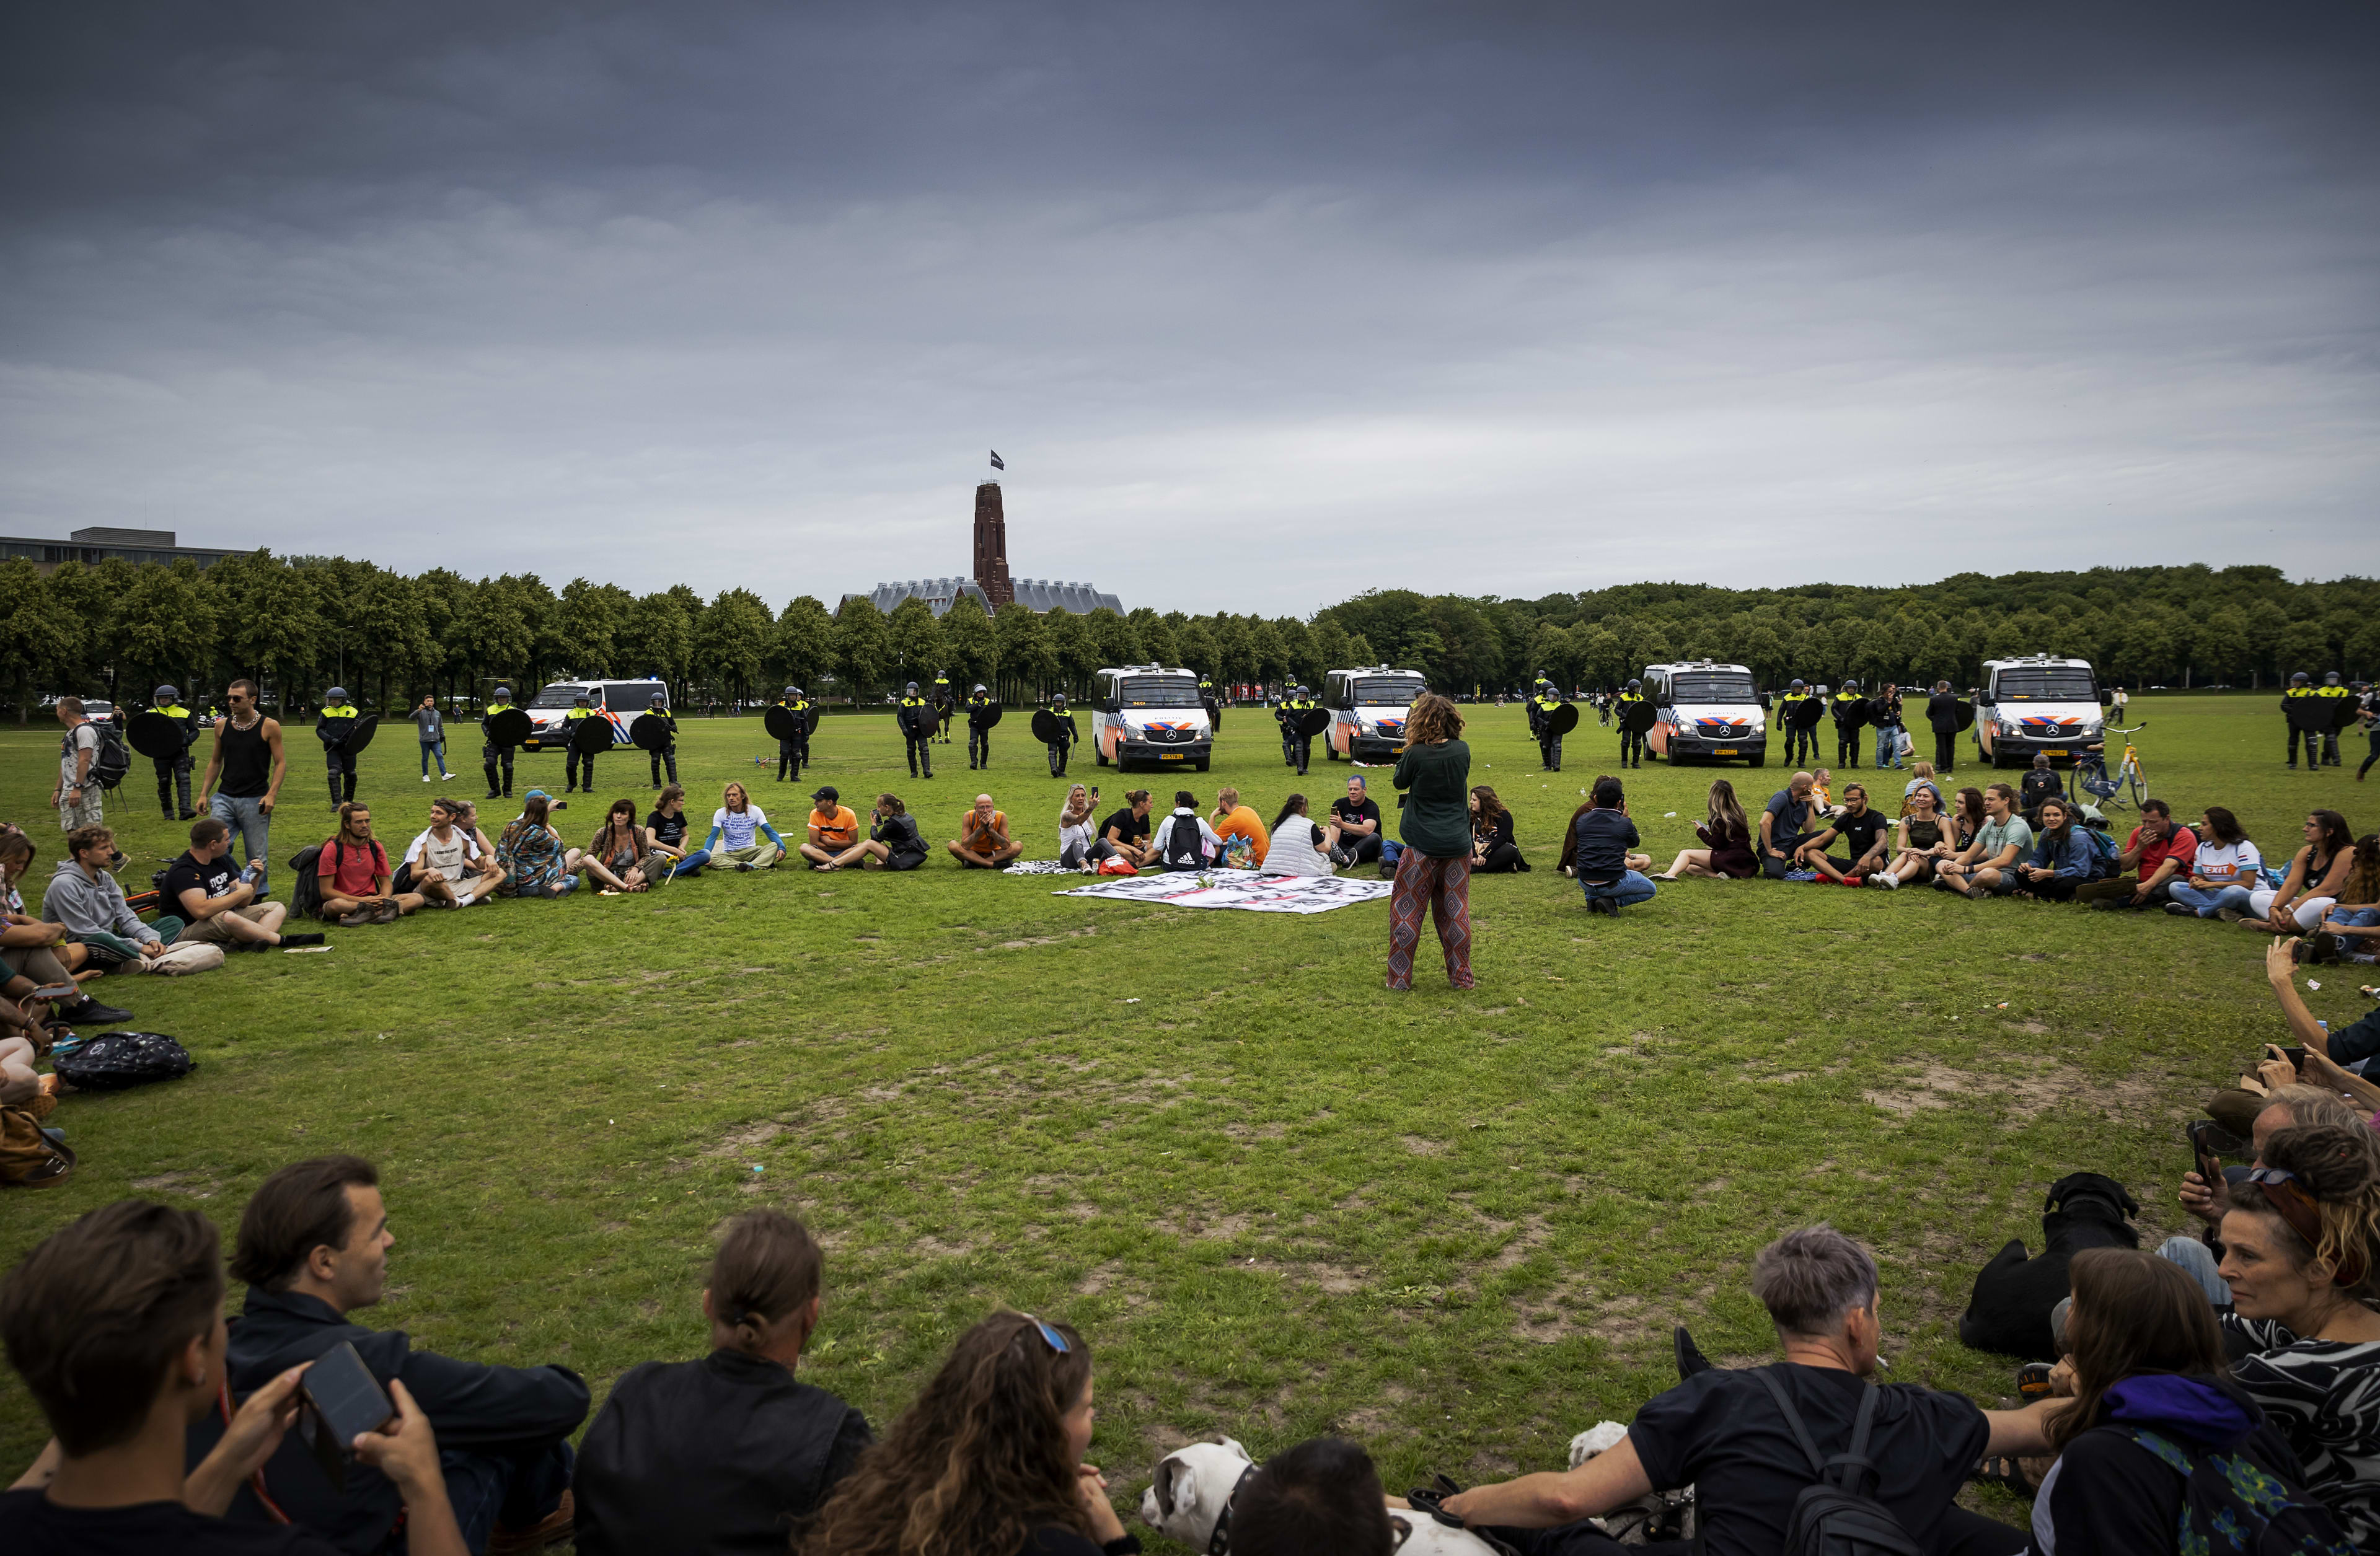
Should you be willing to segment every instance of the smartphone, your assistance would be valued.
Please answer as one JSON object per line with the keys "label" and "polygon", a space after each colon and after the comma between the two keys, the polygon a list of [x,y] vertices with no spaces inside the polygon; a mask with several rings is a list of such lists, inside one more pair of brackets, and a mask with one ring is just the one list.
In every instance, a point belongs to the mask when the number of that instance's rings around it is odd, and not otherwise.
{"label": "smartphone", "polygon": [[2222,1155],[2239,1153],[2244,1143],[2211,1120],[2202,1120],[2187,1125],[2185,1131],[2192,1150],[2196,1171],[2203,1183],[2211,1188],[2219,1188],[2225,1182]]}
{"label": "smartphone", "polygon": [[2287,1057],[2293,1068],[2302,1073],[2306,1064],[2306,1049],[2302,1045],[2279,1047],[2281,1053]]}
{"label": "smartphone", "polygon": [[356,1437],[382,1428],[395,1415],[388,1396],[350,1342],[343,1342],[319,1357],[301,1378],[298,1428],[334,1489],[344,1492]]}

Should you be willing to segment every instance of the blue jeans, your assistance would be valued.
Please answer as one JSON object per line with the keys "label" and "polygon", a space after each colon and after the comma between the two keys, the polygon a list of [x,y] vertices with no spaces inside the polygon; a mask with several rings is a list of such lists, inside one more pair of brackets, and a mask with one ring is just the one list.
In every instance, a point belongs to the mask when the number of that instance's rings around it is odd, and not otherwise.
{"label": "blue jeans", "polygon": [[1880,724],[1876,727],[1876,745],[1875,767],[1878,770],[1900,769],[1901,765],[1898,748],[1900,733],[1900,726]]}
{"label": "blue jeans", "polygon": [[2181,881],[2168,882],[2167,890],[2171,899],[2191,907],[2202,918],[2214,918],[2222,907],[2230,907],[2242,912],[2249,912],[2251,893],[2248,887],[2237,884],[2210,890],[2198,889]]}
{"label": "blue jeans", "polygon": [[1653,898],[1658,893],[1655,884],[1642,873],[1632,869],[1623,871],[1619,880],[1607,883],[1580,882],[1586,900],[1609,899],[1621,906],[1632,906]]}
{"label": "blue jeans", "polygon": [[431,764],[434,758],[437,772],[442,776],[445,774],[444,742],[441,740],[437,742],[420,742],[421,774],[426,778],[432,771]]}
{"label": "blue jeans", "polygon": [[450,1503],[467,1548],[475,1552],[484,1551],[496,1527],[527,1528],[554,1512],[570,1483],[575,1463],[574,1452],[565,1441],[540,1450],[513,1453],[459,1449],[441,1451],[440,1458]]}
{"label": "blue jeans", "polygon": [[[209,801],[209,813],[230,827],[236,841],[235,857],[243,864],[252,861],[261,867],[267,860],[269,849],[269,817],[261,808],[261,797],[234,797],[216,792]],[[266,893],[267,875],[261,868],[255,881],[255,900],[261,901]]]}
{"label": "blue jeans", "polygon": [[712,857],[708,848],[690,851],[678,862],[671,873],[672,878],[693,875],[709,863]]}

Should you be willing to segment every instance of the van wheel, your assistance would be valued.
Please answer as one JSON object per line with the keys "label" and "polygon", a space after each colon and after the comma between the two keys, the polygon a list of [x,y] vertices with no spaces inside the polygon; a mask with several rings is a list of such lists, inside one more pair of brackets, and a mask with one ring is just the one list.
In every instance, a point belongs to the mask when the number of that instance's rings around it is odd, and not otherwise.
{"label": "van wheel", "polygon": [[1751,769],[1759,769],[1766,766],[1766,753],[1747,759],[1746,766]]}
{"label": "van wheel", "polygon": [[1326,746],[1326,760],[1333,763],[1342,760],[1342,756],[1335,747]]}
{"label": "van wheel", "polygon": [[1105,754],[1098,751],[1095,746],[1095,762],[1098,767],[1104,768],[1109,765],[1109,759]]}
{"label": "van wheel", "polygon": [[1207,758],[1196,760],[1195,767],[1196,771],[1206,773],[1209,769],[1209,761]]}

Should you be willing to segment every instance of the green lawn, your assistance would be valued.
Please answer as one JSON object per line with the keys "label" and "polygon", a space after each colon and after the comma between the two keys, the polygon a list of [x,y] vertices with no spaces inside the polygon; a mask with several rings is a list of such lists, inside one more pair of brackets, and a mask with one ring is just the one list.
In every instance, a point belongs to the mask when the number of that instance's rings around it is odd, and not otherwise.
{"label": "green lawn", "polygon": [[[187,1081],[60,1109],[83,1166],[66,1189],[0,1198],[0,1259],[88,1209],[133,1193],[203,1207],[230,1233],[248,1190],[293,1157],[351,1149],[381,1162],[396,1234],[391,1301],[369,1318],[434,1348],[496,1362],[566,1361],[601,1388],[632,1362],[699,1354],[698,1279],[721,1219],[755,1203],[797,1210],[830,1249],[826,1319],[804,1373],[888,1423],[957,1332],[997,1303],[1076,1322],[1098,1347],[1102,1412],[1095,1454],[1131,1499],[1165,1446],[1221,1430],[1262,1454],[1330,1428],[1367,1441],[1392,1486],[1560,1465],[1567,1437],[1669,1383],[1669,1325],[1687,1321],[1715,1358],[1756,1356],[1770,1336],[1744,1285],[1749,1255],[1785,1227],[1828,1217],[1882,1254],[1891,1376],[2004,1398],[2010,1367],[1955,1340],[1972,1270],[2009,1236],[2034,1239],[2045,1185],[2086,1167],[2131,1184],[2152,1228],[2172,1227],[2181,1120],[2277,1027],[2254,938],[2230,927],[2029,905],[1756,882],[1682,882],[1617,920],[1590,918],[1553,864],[1561,823],[1618,743],[1591,722],[1570,740],[1566,772],[1541,775],[1518,709],[1473,711],[1474,771],[1515,809],[1535,873],[1474,881],[1477,991],[1452,994],[1427,944],[1414,994],[1384,991],[1385,904],[1306,918],[1148,908],[1054,896],[1064,881],[961,872],[941,857],[918,874],[710,876],[648,896],[499,905],[333,935],[329,954],[243,956],[203,979],[99,986],[200,1058]],[[2180,811],[2227,803],[2277,852],[2316,803],[2373,822],[2352,769],[2286,773],[2272,699],[2141,699],[2145,770]],[[989,784],[948,745],[932,783],[908,781],[888,717],[830,718],[814,772],[856,803],[890,784],[940,842],[979,785],[992,790],[1038,857],[1052,854],[1060,789],[1023,730],[1003,726]],[[787,829],[807,805],[753,761],[772,748],[755,721],[687,721],[682,768],[703,817],[735,777]],[[1234,783],[1269,819],[1291,785],[1264,713],[1232,711],[1214,772],[1135,778],[1155,789]],[[362,792],[400,845],[435,792],[477,793],[476,740],[452,753],[465,782],[422,785],[401,728],[368,753]],[[1650,765],[1628,775],[1633,812],[1658,860],[1689,843],[1710,772]],[[58,853],[46,799],[55,734],[0,733],[0,772],[47,874]],[[109,808],[138,881],[180,845],[140,760]],[[311,732],[297,730],[275,863],[331,826]],[[22,1389],[0,1390],[6,1460],[30,1460],[43,1434]],[[641,757],[606,758],[602,793],[643,792]],[[2333,1024],[2358,1013],[2351,976],[2310,997]],[[1304,786],[1319,809],[1348,770],[1318,761]],[[558,756],[523,758],[521,785],[559,784]],[[1755,807],[1783,774],[1733,773]],[[589,805],[567,813],[574,842],[599,819]]]}

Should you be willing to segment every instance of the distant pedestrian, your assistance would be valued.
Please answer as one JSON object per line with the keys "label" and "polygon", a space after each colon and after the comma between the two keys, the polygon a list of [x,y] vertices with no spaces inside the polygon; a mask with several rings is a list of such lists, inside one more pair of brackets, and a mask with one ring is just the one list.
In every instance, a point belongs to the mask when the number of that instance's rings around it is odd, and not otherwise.
{"label": "distant pedestrian", "polygon": [[60,817],[62,830],[69,833],[103,824],[103,788],[95,771],[101,737],[98,728],[85,716],[80,698],[73,696],[59,697],[55,706],[56,716],[67,731],[61,745],[58,780],[50,801]]}
{"label": "distant pedestrian", "polygon": [[455,775],[446,771],[443,717],[437,706],[434,695],[426,694],[410,717],[417,725],[420,755],[421,782],[431,782],[431,767],[434,760],[439,778],[452,780]]}

